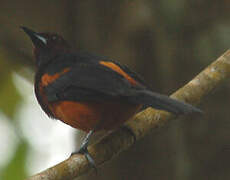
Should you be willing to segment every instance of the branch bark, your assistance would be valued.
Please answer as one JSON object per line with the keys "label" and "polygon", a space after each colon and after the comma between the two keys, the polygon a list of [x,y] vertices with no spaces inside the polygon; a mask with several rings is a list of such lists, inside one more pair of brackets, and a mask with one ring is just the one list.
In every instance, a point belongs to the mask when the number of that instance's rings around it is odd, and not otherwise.
{"label": "branch bark", "polygon": [[[151,108],[147,108],[147,109],[139,113],[130,121],[124,125],[131,130],[132,134],[125,128],[121,128],[113,132],[101,140],[97,143],[93,145],[88,148],[90,153],[98,165],[100,165],[108,161],[117,155],[121,152],[130,147],[135,141],[134,134],[137,140],[141,138],[147,134],[151,130],[157,129],[161,127],[170,120],[176,117],[172,114],[164,111],[156,110]],[[225,80],[230,76],[230,50],[228,50],[220,57],[214,62],[206,68],[198,75],[192,80],[173,94],[170,96],[173,98],[184,101],[191,104],[198,104],[210,91],[218,86]],[[89,164],[84,156],[79,154],[76,154],[68,159],[40,173],[28,178],[28,180],[62,180],[73,179],[87,173],[91,170]]]}

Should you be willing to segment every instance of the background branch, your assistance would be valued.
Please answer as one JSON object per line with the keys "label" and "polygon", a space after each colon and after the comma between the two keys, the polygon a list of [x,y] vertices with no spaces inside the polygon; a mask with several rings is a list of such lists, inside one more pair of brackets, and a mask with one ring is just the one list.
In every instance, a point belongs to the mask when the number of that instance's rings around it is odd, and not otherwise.
{"label": "background branch", "polygon": [[[187,102],[191,104],[197,104],[214,88],[218,86],[226,79],[230,76],[230,50],[228,50],[220,57],[186,85],[174,93],[171,97],[180,100]],[[95,160],[98,165],[100,165],[109,160],[132,145],[135,141],[131,133],[125,128],[121,128],[113,132],[94,145],[89,147],[89,151],[92,156]],[[73,179],[84,174],[90,170],[90,167],[87,161],[83,155],[79,155],[77,154],[62,162],[40,173],[29,178],[28,180],[60,180]],[[168,121],[176,117],[171,114],[163,111],[156,110],[149,108],[139,113],[130,121],[126,125],[135,135],[137,140],[141,138],[151,130],[161,127]]]}

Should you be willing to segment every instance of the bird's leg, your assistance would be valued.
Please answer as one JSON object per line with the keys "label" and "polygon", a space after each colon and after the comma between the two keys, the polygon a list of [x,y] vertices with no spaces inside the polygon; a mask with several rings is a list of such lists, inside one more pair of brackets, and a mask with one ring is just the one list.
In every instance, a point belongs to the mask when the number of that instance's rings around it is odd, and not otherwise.
{"label": "bird's leg", "polygon": [[90,164],[94,169],[96,169],[96,165],[94,160],[93,159],[90,155],[87,148],[89,143],[90,138],[94,132],[94,130],[90,130],[89,132],[83,140],[82,142],[79,150],[71,153],[71,156],[75,154],[81,153],[79,154],[84,154],[86,158]]}
{"label": "bird's leg", "polygon": [[83,140],[82,142],[79,150],[78,153],[85,153],[83,152],[87,149],[90,139],[90,138],[94,132],[94,130],[90,130],[88,134],[87,132],[87,134]]}

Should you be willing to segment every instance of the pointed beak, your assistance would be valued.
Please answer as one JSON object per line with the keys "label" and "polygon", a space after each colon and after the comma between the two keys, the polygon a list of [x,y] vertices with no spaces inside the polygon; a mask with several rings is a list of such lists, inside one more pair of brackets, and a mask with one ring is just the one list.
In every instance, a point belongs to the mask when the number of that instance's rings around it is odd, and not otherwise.
{"label": "pointed beak", "polygon": [[47,43],[47,42],[46,38],[41,35],[41,34],[34,31],[26,27],[21,26],[20,28],[29,36],[35,47],[41,47],[46,45]]}

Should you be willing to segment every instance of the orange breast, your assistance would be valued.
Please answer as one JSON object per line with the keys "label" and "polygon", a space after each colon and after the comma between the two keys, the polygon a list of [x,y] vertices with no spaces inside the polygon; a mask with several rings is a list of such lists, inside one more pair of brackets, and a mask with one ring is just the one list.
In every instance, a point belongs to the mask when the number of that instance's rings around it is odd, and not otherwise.
{"label": "orange breast", "polygon": [[[108,130],[113,129],[117,127],[129,119],[138,111],[139,111],[142,105],[136,105],[125,102],[121,100],[117,100],[109,102],[82,102],[64,101],[49,103],[43,91],[43,88],[54,81],[59,77],[70,70],[67,68],[60,72],[53,75],[45,74],[42,76],[41,81],[39,86],[40,90],[40,94],[42,97],[43,104],[48,107],[54,117],[75,128],[80,129],[85,131],[94,130],[99,130],[103,129]],[[133,79],[118,66],[112,63],[102,61],[101,64],[102,64],[111,68],[126,78],[131,84],[135,85],[137,82]]]}
{"label": "orange breast", "polygon": [[84,103],[80,103],[69,101],[63,101],[61,102],[53,103],[50,107],[56,118],[73,127],[81,130],[88,131],[93,129],[98,130],[104,129],[108,130],[113,129],[117,127],[133,116],[141,107],[141,105],[136,105],[125,103],[112,102],[106,103],[100,103],[92,102]]}

